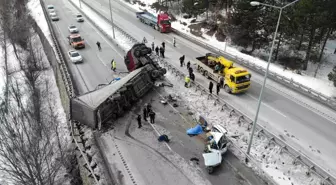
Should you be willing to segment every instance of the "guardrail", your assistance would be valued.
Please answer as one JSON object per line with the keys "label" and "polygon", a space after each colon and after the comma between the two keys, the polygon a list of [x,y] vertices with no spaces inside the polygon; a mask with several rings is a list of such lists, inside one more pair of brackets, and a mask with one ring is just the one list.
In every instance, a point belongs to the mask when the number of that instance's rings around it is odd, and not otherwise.
{"label": "guardrail", "polygon": [[[286,152],[294,159],[292,164],[296,164],[300,163],[308,167],[309,171],[306,173],[313,173],[320,177],[323,185],[324,184],[336,185],[336,178],[331,175],[324,169],[322,167],[311,161],[310,161],[308,157],[292,147],[274,134],[261,126],[258,123],[256,129],[256,137],[263,136],[268,138],[268,144],[274,143],[280,147],[282,152]],[[221,104],[223,110],[230,110],[230,116],[235,116],[238,120],[238,124],[247,124],[247,130],[249,130],[254,122],[249,117],[221,98],[219,96],[211,94],[208,92],[207,88],[196,82],[192,82],[192,84],[195,88],[195,91],[201,90],[201,94],[207,94],[209,101],[210,99],[214,100],[214,105]],[[183,78],[186,74],[173,66],[170,63],[159,57],[156,57],[156,60],[162,64],[179,78]],[[231,140],[231,142],[235,147],[238,151],[244,154],[247,160],[252,162],[261,170],[262,170],[259,165],[254,158],[243,151],[236,145]],[[86,2],[82,1],[85,5],[106,21],[111,23],[111,21],[89,5]],[[134,43],[139,43],[139,41],[127,33],[115,24],[114,25],[118,31],[125,34],[126,37],[131,38]],[[274,180],[267,175],[266,179],[275,184]],[[104,30],[100,30],[105,34],[106,34]],[[110,36],[109,38],[114,42],[115,42]],[[85,11],[81,13],[85,15]]]}
{"label": "guardrail", "polygon": [[[59,58],[58,63],[60,67],[60,71],[62,76],[62,79],[65,84],[64,83],[67,93],[69,99],[70,99],[75,96],[74,91],[73,84],[72,82],[70,72],[69,74],[68,69],[64,59],[63,53],[57,39],[56,40],[56,35],[53,29],[47,10],[46,10],[44,2],[40,0],[40,3],[49,28],[54,45],[58,58]],[[99,181],[96,176],[85,154],[82,150],[76,138],[76,136],[79,136],[74,127],[74,122],[71,121],[71,104],[69,104],[69,120],[70,120],[69,124],[71,135],[76,146],[84,160],[88,169],[92,176],[96,184],[99,184]]]}
{"label": "guardrail", "polygon": [[[332,98],[327,96],[300,83],[294,81],[294,80],[278,74],[271,71],[269,71],[268,76],[269,77],[273,80],[278,82],[290,88],[308,96],[322,103],[335,110],[336,110],[336,100],[332,99]],[[233,61],[258,73],[264,75],[266,71],[266,69],[252,62],[243,59],[236,55],[233,55],[217,48],[205,43],[190,36],[180,31],[173,28],[173,32],[178,35],[196,44],[208,49],[213,52],[224,56]]]}

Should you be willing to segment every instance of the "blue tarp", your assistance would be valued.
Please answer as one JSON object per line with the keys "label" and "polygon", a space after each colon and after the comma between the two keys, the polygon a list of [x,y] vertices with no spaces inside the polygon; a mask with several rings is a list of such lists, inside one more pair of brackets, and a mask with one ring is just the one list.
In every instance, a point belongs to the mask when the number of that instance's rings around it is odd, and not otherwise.
{"label": "blue tarp", "polygon": [[188,129],[186,133],[188,134],[186,135],[197,135],[203,133],[203,130],[201,125],[199,124],[194,127],[189,129]]}

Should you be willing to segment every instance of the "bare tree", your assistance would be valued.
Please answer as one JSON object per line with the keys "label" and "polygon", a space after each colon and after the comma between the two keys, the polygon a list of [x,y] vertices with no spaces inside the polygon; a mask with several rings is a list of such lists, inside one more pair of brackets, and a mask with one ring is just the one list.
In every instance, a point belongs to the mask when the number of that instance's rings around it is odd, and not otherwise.
{"label": "bare tree", "polygon": [[[8,176],[9,180],[16,184],[33,185],[43,185],[62,184],[57,177],[63,165],[65,143],[60,138],[60,120],[57,114],[58,110],[55,106],[54,97],[52,96],[49,78],[46,72],[48,68],[43,61],[42,51],[33,47],[33,40],[30,36],[26,52],[19,57],[24,58],[21,68],[22,71],[12,73],[7,69],[10,80],[7,81],[8,91],[8,100],[3,100],[0,109],[0,171],[5,172]],[[8,106],[3,106],[5,101]]]}

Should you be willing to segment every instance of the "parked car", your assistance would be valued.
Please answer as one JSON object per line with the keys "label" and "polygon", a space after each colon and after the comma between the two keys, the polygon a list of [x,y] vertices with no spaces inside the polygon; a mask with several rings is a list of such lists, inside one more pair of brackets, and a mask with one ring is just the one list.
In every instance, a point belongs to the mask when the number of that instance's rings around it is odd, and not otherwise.
{"label": "parked car", "polygon": [[56,16],[56,11],[54,10],[50,10],[49,13],[50,16]]}
{"label": "parked car", "polygon": [[73,25],[70,25],[68,28],[69,32],[72,33],[78,33],[79,31],[77,27]]}
{"label": "parked car", "polygon": [[70,59],[72,63],[76,64],[77,63],[81,63],[83,62],[83,58],[82,57],[77,51],[72,50],[71,49],[68,53]]}
{"label": "parked car", "polygon": [[47,7],[48,11],[53,10],[55,10],[55,7],[52,5],[48,5]]}
{"label": "parked car", "polygon": [[78,14],[77,13],[76,18],[77,22],[84,22],[84,19],[82,15]]}
{"label": "parked car", "polygon": [[59,19],[60,18],[56,15],[52,15],[50,16],[52,21],[58,21]]}

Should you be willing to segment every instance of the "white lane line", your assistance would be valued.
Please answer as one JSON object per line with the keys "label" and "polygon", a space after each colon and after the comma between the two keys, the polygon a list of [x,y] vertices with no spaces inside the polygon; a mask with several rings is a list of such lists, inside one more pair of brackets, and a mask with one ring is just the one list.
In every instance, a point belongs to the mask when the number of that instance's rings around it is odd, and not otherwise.
{"label": "white lane line", "polygon": [[[287,117],[287,116],[280,111],[276,109],[265,103],[262,103],[263,105],[271,109],[284,117],[288,118]],[[252,98],[257,101],[259,100],[248,93],[246,93],[246,95]]]}
{"label": "white lane line", "polygon": [[107,67],[107,66],[100,57],[98,52],[97,54],[96,52],[96,55],[97,57],[104,66]]}

